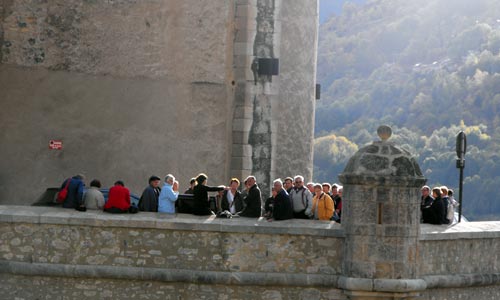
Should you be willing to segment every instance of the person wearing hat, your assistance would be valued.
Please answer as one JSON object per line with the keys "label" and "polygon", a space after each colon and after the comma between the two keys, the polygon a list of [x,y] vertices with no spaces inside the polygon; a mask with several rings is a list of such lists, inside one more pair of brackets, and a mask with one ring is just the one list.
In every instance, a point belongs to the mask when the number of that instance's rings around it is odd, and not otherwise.
{"label": "person wearing hat", "polygon": [[160,186],[161,180],[158,176],[152,175],[148,181],[149,185],[145,188],[140,198],[138,206],[140,211],[154,212],[158,212],[158,200],[161,190]]}

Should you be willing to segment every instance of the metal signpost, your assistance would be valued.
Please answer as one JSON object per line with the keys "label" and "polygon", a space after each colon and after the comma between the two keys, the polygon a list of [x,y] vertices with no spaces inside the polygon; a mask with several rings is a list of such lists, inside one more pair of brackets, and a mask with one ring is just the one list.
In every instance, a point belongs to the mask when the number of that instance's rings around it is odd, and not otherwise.
{"label": "metal signpost", "polygon": [[465,166],[466,141],[466,137],[465,132],[461,131],[457,134],[456,143],[456,155],[457,153],[456,167],[460,169],[459,190],[459,203],[458,222],[461,222],[462,210],[462,205],[463,183],[463,170]]}

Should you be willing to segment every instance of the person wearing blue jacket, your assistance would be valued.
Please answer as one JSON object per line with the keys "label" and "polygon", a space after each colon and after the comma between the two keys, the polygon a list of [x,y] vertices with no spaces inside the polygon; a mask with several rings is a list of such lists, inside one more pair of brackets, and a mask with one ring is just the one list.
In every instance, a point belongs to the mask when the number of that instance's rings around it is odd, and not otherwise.
{"label": "person wearing blue jacket", "polygon": [[168,174],[165,178],[164,186],[161,190],[159,197],[158,204],[158,212],[163,213],[175,213],[175,203],[177,200],[179,194],[178,189],[178,185],[176,181],[174,175]]}
{"label": "person wearing blue jacket", "polygon": [[69,179],[65,180],[61,186],[61,191],[65,187],[68,180],[70,180],[67,196],[62,205],[65,208],[77,208],[84,205],[83,199],[84,191],[84,187],[85,185],[83,180],[85,179],[84,175],[78,174]]}

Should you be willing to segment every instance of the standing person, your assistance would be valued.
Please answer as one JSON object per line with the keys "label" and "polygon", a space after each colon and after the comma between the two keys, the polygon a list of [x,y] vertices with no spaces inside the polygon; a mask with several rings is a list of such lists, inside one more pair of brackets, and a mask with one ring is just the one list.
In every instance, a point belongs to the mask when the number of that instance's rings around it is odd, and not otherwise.
{"label": "standing person", "polygon": [[331,188],[331,184],[329,183],[322,183],[322,186],[323,192],[330,196],[332,199]]}
{"label": "standing person", "polygon": [[263,217],[264,217],[269,220],[271,220],[273,217],[273,212],[274,200],[277,195],[277,193],[274,187],[272,187],[271,190],[271,195],[270,197],[266,199],[264,207],[264,213]]}
{"label": "standing person", "polygon": [[341,223],[342,202],[342,198],[338,191],[339,189],[339,185],[334,183],[332,186],[331,191],[331,195],[332,199],[334,202],[335,209],[335,213],[338,217],[338,220],[335,220],[339,223]]}
{"label": "standing person", "polygon": [[312,208],[311,213],[312,218],[316,220],[329,220],[332,218],[334,211],[334,203],[330,196],[324,192],[321,184],[318,183],[314,185],[315,195],[313,198],[313,204]]}
{"label": "standing person", "polygon": [[163,188],[160,193],[158,203],[158,212],[163,213],[175,213],[175,202],[177,201],[179,193],[178,190],[178,184],[175,180],[175,176],[168,174],[165,178],[165,182]]}
{"label": "standing person", "polygon": [[214,212],[210,209],[209,202],[208,192],[214,192],[224,190],[224,187],[207,186],[208,176],[202,173],[196,177],[196,184],[194,188],[194,201],[193,214],[198,215],[214,215]]}
{"label": "standing person", "polygon": [[448,189],[448,194],[449,202],[447,218],[449,220],[449,224],[451,224],[456,222],[459,221],[455,219],[455,208],[458,207],[459,204],[455,199],[453,195],[453,193],[454,193],[452,189]]}
{"label": "standing person", "polygon": [[108,200],[104,206],[104,211],[111,213],[126,213],[129,211],[131,203],[130,200],[130,193],[129,189],[125,187],[124,182],[120,180],[115,182],[114,186],[109,189]]}
{"label": "standing person", "polygon": [[74,208],[76,209],[80,207],[84,207],[84,203],[83,199],[84,193],[84,186],[85,186],[84,182],[85,176],[80,174],[78,174],[64,181],[62,185],[60,190],[64,189],[69,179],[68,191],[67,196],[63,203],[62,207],[67,208]]}
{"label": "standing person", "polygon": [[194,194],[194,187],[196,184],[196,178],[191,178],[190,181],[190,187],[183,193],[186,194]]}
{"label": "standing person", "polygon": [[224,190],[224,192],[221,199],[220,208],[221,211],[228,211],[233,215],[243,210],[244,206],[243,205],[243,198],[241,194],[238,190],[238,188],[240,185],[240,181],[236,178],[232,178],[230,181],[230,185],[228,190]]}
{"label": "standing person", "polygon": [[139,202],[138,207],[140,211],[157,212],[158,210],[158,201],[161,190],[160,186],[161,180],[158,176],[153,176],[149,177],[148,183],[148,187],[145,188],[140,198]]}
{"label": "standing person", "polygon": [[422,223],[430,223],[434,220],[431,208],[432,204],[434,200],[430,194],[430,187],[426,185],[421,188],[421,219]]}
{"label": "standing person", "polygon": [[306,185],[307,189],[313,194],[314,194],[314,185],[316,185],[312,182],[308,182]]}
{"label": "standing person", "polygon": [[312,202],[313,197],[311,193],[308,189],[304,187],[304,180],[302,175],[298,175],[294,177],[294,186],[290,193],[289,193],[292,204],[294,214],[294,218],[303,219],[308,219],[311,212]]}
{"label": "standing person", "polygon": [[442,224],[450,224],[450,222],[448,219],[448,208],[450,203],[449,201],[448,192],[448,188],[445,186],[441,186],[440,188],[441,192],[441,196],[444,206],[445,211],[444,212],[444,217],[442,221]]}
{"label": "standing person", "polygon": [[290,177],[286,177],[284,180],[284,181],[283,185],[285,190],[286,190],[289,195],[291,191],[294,186],[293,181],[294,179]]}
{"label": "standing person", "polygon": [[283,188],[283,184],[280,178],[273,181],[273,187],[277,195],[274,198],[272,215],[274,220],[283,220],[292,219],[294,215],[293,216],[293,211],[288,193]]}
{"label": "standing person", "polygon": [[262,207],[261,192],[257,184],[255,176],[248,176],[246,180],[248,187],[249,187],[248,194],[244,199],[245,207],[240,213],[236,214],[243,217],[258,218],[261,216]]}
{"label": "standing person", "polygon": [[100,190],[101,186],[102,186],[100,181],[96,179],[95,179],[90,182],[90,188],[86,190],[84,197],[84,204],[87,209],[100,210],[102,210],[104,206],[105,202],[104,196]]}
{"label": "standing person", "polygon": [[444,205],[444,203],[441,197],[441,189],[436,187],[432,189],[432,191],[433,201],[429,209],[430,209],[430,215],[428,219],[426,221],[424,218],[424,222],[432,224],[439,225],[443,224],[444,220],[446,217]]}

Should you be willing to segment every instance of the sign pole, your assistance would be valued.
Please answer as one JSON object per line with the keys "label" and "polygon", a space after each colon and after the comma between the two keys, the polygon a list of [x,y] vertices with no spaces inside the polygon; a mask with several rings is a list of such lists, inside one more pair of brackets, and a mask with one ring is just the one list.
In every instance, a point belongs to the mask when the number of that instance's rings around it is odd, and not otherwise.
{"label": "sign pole", "polygon": [[458,220],[459,224],[461,222],[462,210],[462,204],[463,180],[463,172],[464,168],[462,166],[460,169],[459,190],[459,211]]}
{"label": "sign pole", "polygon": [[457,134],[456,143],[456,153],[458,158],[456,162],[456,167],[460,169],[459,190],[459,205],[458,220],[459,224],[461,222],[462,210],[463,180],[463,172],[465,165],[465,159],[464,159],[466,151],[466,137],[465,132],[461,131]]}

